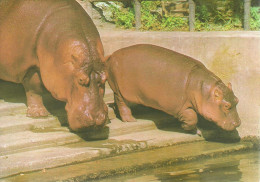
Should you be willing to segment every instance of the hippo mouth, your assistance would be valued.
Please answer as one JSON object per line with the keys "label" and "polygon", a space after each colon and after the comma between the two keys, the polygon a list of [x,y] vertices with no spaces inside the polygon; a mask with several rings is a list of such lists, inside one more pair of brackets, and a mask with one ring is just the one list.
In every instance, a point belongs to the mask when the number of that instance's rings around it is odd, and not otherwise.
{"label": "hippo mouth", "polygon": [[238,127],[239,127],[241,122],[240,121],[240,120],[236,122],[234,121],[227,121],[217,122],[216,124],[221,128],[224,130],[228,131],[232,131],[236,129]]}
{"label": "hippo mouth", "polygon": [[69,127],[70,125],[71,130],[76,131],[83,131],[89,128],[101,128],[103,127],[109,122],[108,113],[107,111],[102,109],[97,111],[94,110],[92,111],[89,110],[84,107],[79,107],[71,108],[70,109],[69,104],[67,104],[66,107],[68,119]]}

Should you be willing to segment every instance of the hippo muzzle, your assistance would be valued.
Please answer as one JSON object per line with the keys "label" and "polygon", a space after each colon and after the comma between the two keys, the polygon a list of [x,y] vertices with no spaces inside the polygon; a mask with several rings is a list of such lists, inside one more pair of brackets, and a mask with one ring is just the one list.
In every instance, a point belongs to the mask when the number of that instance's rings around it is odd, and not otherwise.
{"label": "hippo muzzle", "polygon": [[104,127],[108,120],[108,110],[106,105],[105,105],[97,110],[93,109],[89,109],[91,108],[85,106],[85,107],[81,105],[77,107],[71,108],[70,108],[67,103],[66,108],[68,115],[68,120],[70,127],[73,131],[82,131],[90,127]]}
{"label": "hippo muzzle", "polygon": [[219,122],[217,122],[217,125],[223,129],[227,131],[232,131],[234,130],[241,125],[241,121],[235,108],[234,107],[233,111],[230,112],[223,121]]}

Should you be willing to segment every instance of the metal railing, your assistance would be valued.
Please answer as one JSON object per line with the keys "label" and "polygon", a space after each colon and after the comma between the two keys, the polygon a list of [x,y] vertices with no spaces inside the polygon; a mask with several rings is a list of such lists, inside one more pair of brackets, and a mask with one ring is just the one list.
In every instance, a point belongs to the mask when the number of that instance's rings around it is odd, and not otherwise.
{"label": "metal railing", "polygon": [[[133,1],[134,5],[135,13],[135,21],[136,28],[138,31],[141,27],[141,1],[159,1],[157,0],[127,0],[129,1]],[[189,29],[190,31],[194,31],[195,29],[195,16],[196,2],[195,4],[194,0],[187,0],[185,1],[189,3]],[[244,19],[243,26],[244,30],[250,30],[250,14],[251,0],[244,0]],[[91,2],[99,2],[118,1],[127,1],[125,0],[85,0],[83,2],[86,10],[92,18],[92,6]],[[174,1],[176,2],[181,0],[159,0],[162,1]]]}

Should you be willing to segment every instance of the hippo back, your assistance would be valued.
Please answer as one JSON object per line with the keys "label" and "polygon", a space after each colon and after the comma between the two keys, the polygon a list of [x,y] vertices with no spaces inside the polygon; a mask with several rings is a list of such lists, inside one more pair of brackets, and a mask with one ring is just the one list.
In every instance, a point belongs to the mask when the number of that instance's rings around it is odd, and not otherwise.
{"label": "hippo back", "polygon": [[123,97],[130,102],[141,104],[158,109],[159,109],[171,114],[178,112],[187,98],[185,93],[190,73],[195,67],[199,67],[205,69],[204,65],[198,61],[189,57],[165,48],[152,45],[141,44],[139,45],[132,46],[119,50],[112,54],[111,58],[108,62],[108,70],[112,70],[109,73],[109,82],[113,82],[117,83],[118,88]]}

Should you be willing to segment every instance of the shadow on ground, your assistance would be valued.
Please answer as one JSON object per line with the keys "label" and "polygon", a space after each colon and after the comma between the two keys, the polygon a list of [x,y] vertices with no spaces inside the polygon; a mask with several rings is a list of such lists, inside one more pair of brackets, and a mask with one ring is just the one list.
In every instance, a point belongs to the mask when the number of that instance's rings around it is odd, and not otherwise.
{"label": "shadow on ground", "polygon": [[[194,131],[190,132],[183,130],[181,126],[181,122],[177,119],[170,115],[164,112],[151,108],[140,105],[133,105],[135,106],[131,106],[132,113],[135,118],[138,119],[142,119],[149,120],[153,121],[158,129],[166,131],[170,131],[174,132],[183,133],[196,134],[196,132],[194,133]],[[226,131],[220,128],[215,124],[209,121],[204,119],[202,116],[198,115],[198,122],[197,126],[205,140],[214,142],[229,143],[239,142],[240,141],[240,137],[237,130],[231,131]],[[110,107],[114,108],[117,118],[120,118],[118,111],[115,109],[114,104],[110,104]]]}
{"label": "shadow on ground", "polygon": [[[24,89],[22,84],[18,84],[10,82],[8,82],[0,80],[0,99],[2,99],[6,102],[17,103],[23,103],[26,105],[27,105],[26,101],[26,97]],[[46,108],[52,115],[57,117],[59,120],[62,126],[67,126],[67,118],[65,108],[65,103],[57,100],[53,98],[49,92],[45,89],[44,90],[42,95],[43,97],[43,102]]]}

